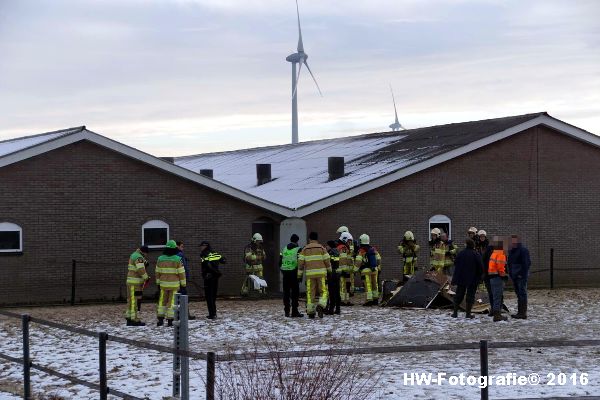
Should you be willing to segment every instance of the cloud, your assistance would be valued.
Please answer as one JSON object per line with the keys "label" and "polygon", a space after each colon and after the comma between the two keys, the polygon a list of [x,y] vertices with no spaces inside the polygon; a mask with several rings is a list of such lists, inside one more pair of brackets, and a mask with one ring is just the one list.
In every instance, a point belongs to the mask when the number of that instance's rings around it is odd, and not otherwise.
{"label": "cloud", "polygon": [[[10,0],[0,4],[0,138],[85,124],[91,129],[144,149],[195,152],[194,147],[222,150],[259,143],[286,143],[290,137],[291,67],[284,58],[296,50],[297,32],[294,1],[261,1],[205,0],[55,1]],[[321,99],[305,70],[299,85],[300,134],[305,139],[386,129],[394,119],[388,84],[394,85],[401,124],[411,127],[546,110],[586,129],[600,133],[599,112],[591,105],[600,103],[600,66],[598,3],[593,1],[400,1],[301,1],[300,5],[304,42],[312,69],[325,95]],[[175,138],[179,144],[164,146]]]}

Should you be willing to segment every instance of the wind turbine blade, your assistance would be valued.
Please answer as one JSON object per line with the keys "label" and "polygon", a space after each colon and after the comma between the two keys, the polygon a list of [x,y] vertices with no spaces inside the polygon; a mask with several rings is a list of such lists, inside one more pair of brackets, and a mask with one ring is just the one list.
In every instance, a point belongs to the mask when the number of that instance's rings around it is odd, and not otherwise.
{"label": "wind turbine blade", "polygon": [[320,94],[322,98],[323,96],[323,95],[317,82],[317,81],[312,72],[306,61],[304,61],[304,63],[306,66],[306,67],[314,81]]}
{"label": "wind turbine blade", "polygon": [[397,111],[396,107],[395,100],[392,87],[390,83],[390,88],[393,100],[393,102],[395,113],[395,121],[397,124],[399,123],[398,118]]}
{"label": "wind turbine blade", "polygon": [[299,13],[298,0],[296,0],[297,12],[298,27],[299,33],[299,37],[297,49],[298,52],[304,52],[302,37],[300,21]]}
{"label": "wind turbine blade", "polygon": [[299,66],[297,75],[296,80],[296,84],[293,91],[292,96],[293,99],[296,94],[298,85],[298,84],[300,76],[301,69],[302,67],[302,63],[298,63]]}

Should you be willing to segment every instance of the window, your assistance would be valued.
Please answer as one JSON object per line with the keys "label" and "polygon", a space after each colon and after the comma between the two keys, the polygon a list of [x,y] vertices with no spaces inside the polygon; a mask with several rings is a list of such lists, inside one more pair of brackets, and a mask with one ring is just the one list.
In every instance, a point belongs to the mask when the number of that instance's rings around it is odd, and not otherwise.
{"label": "window", "polygon": [[163,248],[169,239],[169,225],[162,221],[158,220],[152,220],[145,223],[142,227],[142,245],[146,245],[150,248]]}
{"label": "window", "polygon": [[429,237],[431,241],[431,229],[437,228],[444,232],[448,233],[448,238],[451,238],[451,220],[447,216],[443,215],[433,215],[429,220]]}
{"label": "window", "polygon": [[22,228],[16,224],[5,222],[0,222],[0,253],[17,253],[22,252],[23,247],[22,232]]}

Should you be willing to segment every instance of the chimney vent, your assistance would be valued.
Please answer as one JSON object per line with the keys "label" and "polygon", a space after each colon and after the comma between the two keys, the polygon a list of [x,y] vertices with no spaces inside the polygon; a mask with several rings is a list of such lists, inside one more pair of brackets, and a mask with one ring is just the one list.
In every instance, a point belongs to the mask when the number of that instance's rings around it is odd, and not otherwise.
{"label": "chimney vent", "polygon": [[329,181],[332,181],[336,179],[340,178],[344,176],[344,157],[328,157],[328,163]]}
{"label": "chimney vent", "polygon": [[259,186],[263,184],[267,183],[271,181],[271,164],[256,164],[257,180],[257,185]]}
{"label": "chimney vent", "polygon": [[199,173],[204,176],[212,179],[213,177],[213,169],[201,169],[200,168]]}

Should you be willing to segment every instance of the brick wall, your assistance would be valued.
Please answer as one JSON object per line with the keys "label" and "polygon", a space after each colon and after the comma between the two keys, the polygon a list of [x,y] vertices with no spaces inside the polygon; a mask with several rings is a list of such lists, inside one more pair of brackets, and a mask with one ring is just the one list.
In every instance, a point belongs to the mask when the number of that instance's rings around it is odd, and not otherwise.
{"label": "brick wall", "polygon": [[[0,169],[0,220],[16,223],[23,228],[24,248],[23,255],[0,255],[0,268],[3,277],[0,281],[1,304],[44,302],[61,302],[70,298],[71,260],[78,259],[77,276],[77,299],[111,299],[125,296],[125,278],[128,255],[141,243],[141,227],[147,220],[158,219],[169,223],[171,237],[185,242],[187,256],[191,259],[193,281],[201,286],[198,245],[202,240],[209,240],[215,248],[228,258],[229,262],[224,268],[225,275],[220,282],[220,293],[237,294],[243,278],[242,253],[252,234],[252,221],[265,217],[280,221],[279,217],[256,207],[164,172],[158,169],[88,142],[79,142]],[[269,281],[276,282],[279,272],[271,270],[267,272]],[[152,272],[159,252],[151,252]],[[198,294],[197,286],[191,285],[192,294]]]}
{"label": "brick wall", "polygon": [[[338,226],[347,225],[356,239],[362,233],[369,233],[372,241],[382,252],[385,279],[399,278],[401,261],[396,249],[405,230],[412,230],[422,248],[419,263],[421,267],[429,265],[428,248],[428,219],[435,214],[445,214],[452,220],[452,238],[463,248],[467,229],[471,226],[486,230],[489,236],[516,233],[521,235],[532,256],[532,271],[549,268],[550,248],[555,248],[555,268],[568,269],[598,267],[592,252],[592,244],[600,229],[600,150],[542,126],[522,132],[504,140],[382,187],[306,217],[308,230],[318,230],[322,238],[333,237]],[[599,286],[600,272],[556,271],[555,278],[557,286]],[[531,275],[531,286],[548,286],[548,272]]]}

